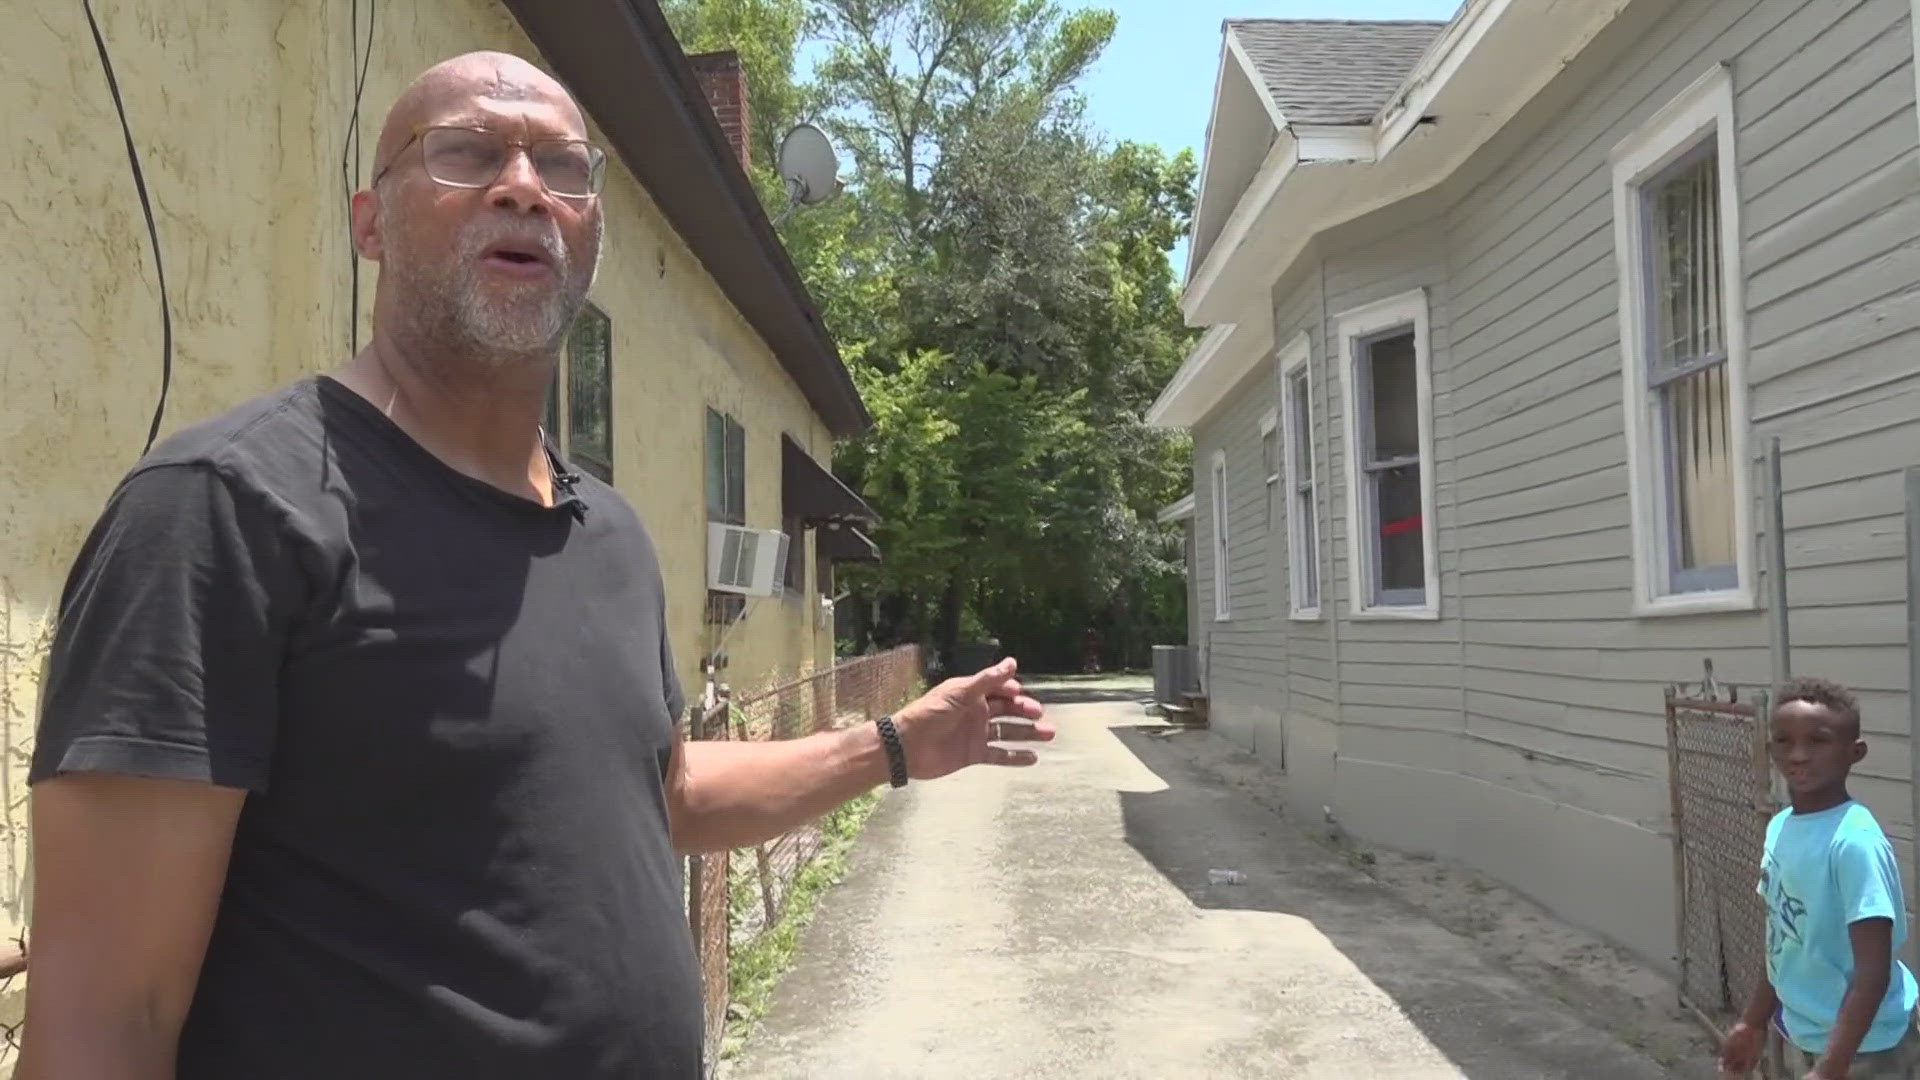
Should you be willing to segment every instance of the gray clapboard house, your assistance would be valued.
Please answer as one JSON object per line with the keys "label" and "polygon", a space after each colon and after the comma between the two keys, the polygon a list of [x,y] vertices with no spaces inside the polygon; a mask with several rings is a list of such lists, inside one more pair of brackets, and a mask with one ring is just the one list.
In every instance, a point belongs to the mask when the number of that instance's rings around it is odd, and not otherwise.
{"label": "gray clapboard house", "polygon": [[1914,0],[1473,0],[1450,23],[1227,22],[1183,300],[1188,322],[1207,331],[1149,416],[1193,431],[1195,468],[1190,551],[1193,633],[1214,728],[1286,768],[1290,798],[1315,821],[1325,806],[1357,838],[1465,861],[1657,962],[1672,958],[1674,870],[1661,688],[1714,664],[1723,679],[1764,684],[1770,676],[1761,447],[1780,437],[1794,669],[1847,681],[1862,692],[1873,749],[1855,785],[1905,851],[1910,834],[1901,469],[1920,462],[1920,125],[1916,112]]}

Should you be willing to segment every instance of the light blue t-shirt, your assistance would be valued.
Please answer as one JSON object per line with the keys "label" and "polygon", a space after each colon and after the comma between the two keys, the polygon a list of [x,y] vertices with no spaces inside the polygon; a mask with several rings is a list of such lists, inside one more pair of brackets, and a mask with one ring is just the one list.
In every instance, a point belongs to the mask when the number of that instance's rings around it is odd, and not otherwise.
{"label": "light blue t-shirt", "polygon": [[1895,956],[1888,992],[1859,1050],[1871,1053],[1895,1047],[1912,1023],[1920,985],[1898,956],[1908,936],[1900,876],[1892,847],[1869,809],[1853,801],[1811,815],[1782,810],[1768,824],[1759,890],[1768,905],[1768,975],[1779,999],[1786,1034],[1799,1048],[1811,1054],[1822,1054],[1855,970],[1849,925],[1864,919],[1880,917],[1892,919],[1892,946]]}

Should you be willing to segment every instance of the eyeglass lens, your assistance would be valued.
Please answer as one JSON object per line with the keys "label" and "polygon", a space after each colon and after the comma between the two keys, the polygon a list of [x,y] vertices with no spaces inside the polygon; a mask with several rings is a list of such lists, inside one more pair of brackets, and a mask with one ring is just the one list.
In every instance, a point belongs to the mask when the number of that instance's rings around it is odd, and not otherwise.
{"label": "eyeglass lens", "polygon": [[[496,132],[456,128],[433,128],[422,135],[422,149],[427,174],[440,183],[462,187],[483,187],[495,181],[505,165],[511,150],[506,137]],[[529,159],[547,189],[558,196],[586,196],[598,193],[605,154],[592,144],[571,140],[542,140],[533,142],[528,149]]]}

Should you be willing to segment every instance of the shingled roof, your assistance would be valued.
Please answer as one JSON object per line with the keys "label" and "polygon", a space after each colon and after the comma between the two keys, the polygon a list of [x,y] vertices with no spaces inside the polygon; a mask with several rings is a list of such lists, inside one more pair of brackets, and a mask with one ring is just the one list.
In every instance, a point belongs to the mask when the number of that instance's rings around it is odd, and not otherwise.
{"label": "shingled roof", "polygon": [[1226,31],[1252,60],[1277,108],[1289,123],[1337,125],[1369,124],[1397,90],[1447,24],[1443,22],[1280,20],[1227,20]]}

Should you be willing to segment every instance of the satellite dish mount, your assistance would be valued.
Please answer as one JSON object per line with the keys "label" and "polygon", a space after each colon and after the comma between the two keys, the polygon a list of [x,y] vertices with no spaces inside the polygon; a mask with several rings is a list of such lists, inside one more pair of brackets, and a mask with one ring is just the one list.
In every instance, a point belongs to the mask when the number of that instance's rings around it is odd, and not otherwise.
{"label": "satellite dish mount", "polygon": [[838,156],[829,138],[822,129],[812,123],[801,123],[788,132],[782,141],[778,155],[778,169],[789,195],[789,206],[774,223],[777,227],[801,207],[820,205],[835,196],[842,186],[838,173]]}

